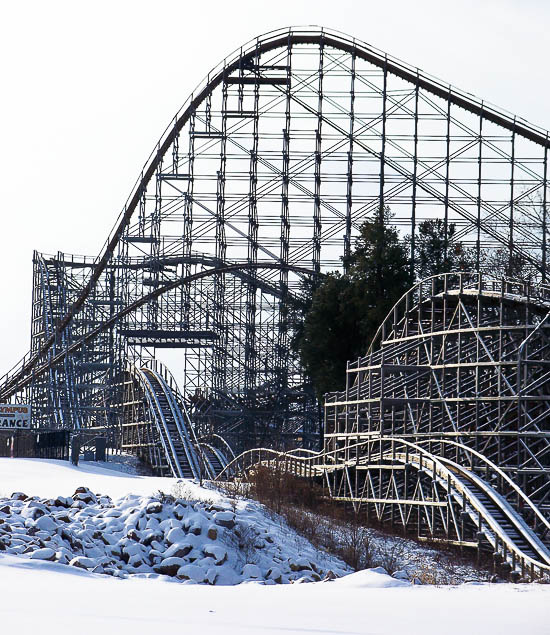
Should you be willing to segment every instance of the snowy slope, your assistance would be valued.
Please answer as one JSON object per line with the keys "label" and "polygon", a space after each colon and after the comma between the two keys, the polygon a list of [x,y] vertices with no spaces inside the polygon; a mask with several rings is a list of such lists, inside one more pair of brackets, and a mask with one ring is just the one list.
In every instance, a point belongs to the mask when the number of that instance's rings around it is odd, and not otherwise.
{"label": "snowy slope", "polygon": [[[188,481],[134,478],[96,467],[85,467],[83,472],[68,465],[30,461],[22,462],[23,468],[14,460],[13,467],[27,473],[19,480],[27,486],[27,492],[16,491],[0,499],[0,552],[64,564],[97,573],[119,577],[140,575],[149,577],[168,576],[185,583],[232,585],[247,581],[261,581],[267,584],[281,584],[297,581],[318,581],[327,576],[340,577],[351,570],[336,558],[313,548],[311,544],[281,523],[280,519],[269,517],[257,503],[250,501],[231,501],[218,492],[204,489]],[[152,495],[126,494],[118,499],[102,493],[116,487],[132,491],[135,485],[143,490],[158,483],[172,486],[173,494],[158,492]],[[38,490],[49,493],[48,497],[33,496],[30,492],[36,491],[31,474],[42,476]],[[73,490],[66,491],[72,478],[97,486],[94,491],[81,484]],[[62,488],[63,495],[50,495]]]}

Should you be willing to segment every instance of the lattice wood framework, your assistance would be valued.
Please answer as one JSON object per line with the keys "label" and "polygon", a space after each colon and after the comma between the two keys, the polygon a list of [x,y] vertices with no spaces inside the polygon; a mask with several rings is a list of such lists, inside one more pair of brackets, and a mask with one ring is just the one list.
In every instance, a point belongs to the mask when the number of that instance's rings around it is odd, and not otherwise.
{"label": "lattice wood framework", "polygon": [[[550,287],[497,279],[481,274],[446,274],[420,282],[402,297],[380,328],[366,356],[348,363],[346,390],[326,396],[324,450],[346,469],[331,471],[330,486],[335,495],[368,504],[381,521],[398,513],[393,507],[414,499],[426,515],[437,497],[431,490],[409,494],[406,479],[408,460],[388,460],[391,455],[387,441],[377,449],[375,441],[381,439],[420,446],[433,457],[476,475],[501,492],[509,503],[532,524],[534,511],[526,506],[518,490],[527,496],[544,517],[550,516]],[[369,456],[372,450],[386,455],[377,467]],[[515,488],[503,482],[502,474],[513,481]],[[422,478],[415,479],[416,487],[422,487]],[[350,475],[355,463],[363,465]],[[409,455],[409,450],[401,448],[398,452]],[[438,483],[432,473],[433,488]]]}
{"label": "lattice wood framework", "polygon": [[511,259],[521,255],[544,283],[548,269],[547,177],[548,133],[351,37],[328,30],[291,28],[268,33],[246,44],[212,70],[171,121],[145,165],[100,255],[93,260],[66,255],[35,259],[35,310],[31,353],[0,382],[0,399],[15,396],[47,360],[146,294],[197,271],[234,262],[282,264],[280,271],[247,270],[178,285],[127,315],[87,349],[82,360],[75,358],[51,380],[33,377],[30,397],[43,418],[57,417],[58,425],[89,427],[110,419],[97,410],[99,383],[109,384],[129,359],[157,357],[170,365],[186,397],[204,396],[218,414],[217,431],[230,431],[244,443],[315,444],[318,435],[317,406],[290,345],[289,301],[300,302],[302,275],[287,271],[287,264],[322,272],[342,267],[341,257],[349,253],[363,219],[388,204],[403,237],[410,233],[411,267],[416,260],[418,224],[424,219],[437,218],[443,222],[446,249],[456,240],[473,249],[481,267],[485,248],[499,248]]}

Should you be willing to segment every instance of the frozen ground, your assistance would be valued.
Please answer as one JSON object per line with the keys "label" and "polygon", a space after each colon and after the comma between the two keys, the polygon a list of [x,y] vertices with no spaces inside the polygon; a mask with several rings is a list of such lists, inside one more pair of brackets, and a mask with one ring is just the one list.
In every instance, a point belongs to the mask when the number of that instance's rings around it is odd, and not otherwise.
{"label": "frozen ground", "polygon": [[[550,585],[471,584],[449,587],[415,586],[372,569],[344,576],[337,580],[304,584],[265,584],[245,582],[236,586],[193,585],[167,576],[146,577],[120,569],[124,579],[96,573],[59,563],[30,558],[30,554],[12,555],[4,551],[0,553],[0,621],[4,632],[33,633],[97,633],[99,629],[121,635],[182,630],[204,634],[256,633],[260,635],[276,633],[398,634],[504,634],[522,632],[536,635],[550,632]],[[0,459],[0,496],[9,497],[15,492],[52,499],[73,494],[77,487],[87,487],[91,490],[112,497],[113,504],[103,498],[103,512],[99,503],[67,508],[71,527],[80,521],[88,523],[110,509],[125,510],[131,505],[145,511],[147,499],[159,490],[170,492],[175,480],[133,476],[89,465],[74,468],[65,463],[18,459]],[[211,506],[224,507],[224,497],[186,483],[186,491],[197,501],[189,512],[200,521],[216,523]],[[290,531],[283,531],[267,546],[266,555],[278,546],[286,557],[311,556],[311,547],[300,545]],[[239,502],[235,520],[256,524],[261,530],[276,533],[268,518],[262,518],[254,506]],[[25,512],[17,533],[33,528],[31,537],[41,536],[47,544],[52,538],[36,522],[49,514],[32,518]],[[18,520],[20,509],[33,509],[30,500],[13,503],[14,511],[3,517]],[[338,566],[329,556],[319,556],[318,569]],[[161,520],[162,513],[142,513],[141,518]],[[65,512],[52,506],[52,514],[64,516]],[[267,565],[265,561],[260,568],[264,577]]]}

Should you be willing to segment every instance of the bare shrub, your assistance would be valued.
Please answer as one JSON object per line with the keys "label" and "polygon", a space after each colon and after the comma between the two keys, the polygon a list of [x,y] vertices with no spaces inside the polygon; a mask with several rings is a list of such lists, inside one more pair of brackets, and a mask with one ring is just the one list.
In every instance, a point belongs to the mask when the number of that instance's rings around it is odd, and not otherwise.
{"label": "bare shrub", "polygon": [[319,520],[306,510],[294,506],[286,505],[282,510],[282,515],[290,527],[294,529],[300,534],[308,539],[314,545],[317,541],[319,532]]}
{"label": "bare shrub", "polygon": [[159,489],[159,490],[154,493],[153,494],[153,498],[164,504],[173,504],[175,500],[174,496],[170,494],[168,494],[163,491]]}
{"label": "bare shrub", "polygon": [[356,515],[352,521],[345,526],[342,531],[340,543],[337,547],[339,554],[346,563],[356,570],[366,568],[373,566],[374,556],[373,543],[368,529],[360,524]]}
{"label": "bare shrub", "polygon": [[247,489],[248,489],[242,481],[234,480],[220,484],[219,488],[228,498],[234,513],[236,512],[238,506],[238,502],[246,497]]}
{"label": "bare shrub", "polygon": [[382,567],[391,575],[403,567],[403,562],[406,556],[407,548],[407,543],[404,539],[393,537],[384,536],[378,541],[377,550],[377,564]]}
{"label": "bare shrub", "polygon": [[246,563],[254,564],[257,549],[256,547],[256,543],[258,535],[256,530],[252,525],[244,524],[240,524],[236,532],[235,531],[238,541],[238,547]]}
{"label": "bare shrub", "polygon": [[196,496],[197,490],[193,488],[190,484],[183,480],[179,480],[171,487],[171,494],[173,501],[176,499],[180,499],[192,505],[199,502],[205,505],[214,504],[214,498],[203,497],[199,498]]}

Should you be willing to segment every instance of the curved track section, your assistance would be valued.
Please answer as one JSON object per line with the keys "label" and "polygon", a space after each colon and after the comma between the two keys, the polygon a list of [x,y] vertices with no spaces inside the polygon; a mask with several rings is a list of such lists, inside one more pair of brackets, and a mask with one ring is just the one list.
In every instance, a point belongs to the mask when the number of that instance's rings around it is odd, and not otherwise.
{"label": "curved track section", "polygon": [[325,450],[344,448],[350,437],[357,440],[375,435],[400,437],[418,443],[442,438],[440,454],[463,466],[471,463],[477,469],[480,459],[460,447],[470,448],[500,468],[534,503],[546,518],[550,518],[550,438],[547,421],[550,408],[550,326],[548,319],[550,308],[550,287],[494,278],[488,275],[456,273],[437,276],[420,282],[402,297],[381,326],[366,356],[348,363],[346,390],[326,396],[325,409]]}
{"label": "curved track section", "polygon": [[[550,574],[550,550],[541,537],[550,531],[550,524],[543,517],[527,522],[525,512],[537,507],[523,494],[522,513],[493,485],[470,470],[446,458],[435,455],[418,445],[396,438],[380,438],[351,445],[344,451],[321,453],[307,457],[265,449],[250,450],[231,462],[217,479],[222,480],[230,475],[245,475],[259,465],[289,472],[297,476],[322,480],[327,496],[337,501],[351,502],[357,510],[370,510],[377,521],[400,525],[410,532],[414,531],[420,539],[437,540],[476,548],[492,554],[500,569],[532,576]],[[496,468],[503,483],[507,476]]]}

